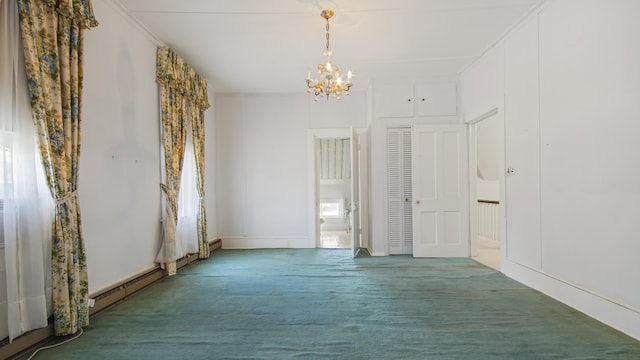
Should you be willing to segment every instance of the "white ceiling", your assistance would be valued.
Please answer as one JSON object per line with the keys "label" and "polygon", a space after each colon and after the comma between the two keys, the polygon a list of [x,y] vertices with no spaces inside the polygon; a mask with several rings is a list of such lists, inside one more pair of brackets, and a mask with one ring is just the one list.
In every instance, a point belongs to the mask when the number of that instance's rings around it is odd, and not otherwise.
{"label": "white ceiling", "polygon": [[188,0],[116,0],[132,17],[136,19],[161,41],[172,48],[208,80],[210,89],[216,92],[269,93],[293,93],[306,91],[305,81],[308,66],[313,70],[324,59],[325,33],[325,20],[319,16],[322,9],[333,9],[336,15],[330,20],[330,36],[333,62],[343,70],[353,69],[355,89],[365,90],[372,79],[444,76],[456,75],[524,16],[545,0]]}

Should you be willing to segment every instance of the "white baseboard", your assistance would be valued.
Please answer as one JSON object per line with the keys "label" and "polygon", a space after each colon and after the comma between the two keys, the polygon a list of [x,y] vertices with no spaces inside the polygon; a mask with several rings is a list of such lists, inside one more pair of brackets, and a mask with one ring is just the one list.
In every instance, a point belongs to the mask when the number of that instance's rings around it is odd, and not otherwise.
{"label": "white baseboard", "polygon": [[310,241],[307,237],[240,237],[234,236],[226,237],[222,236],[222,249],[256,249],[279,248],[316,248],[314,241]]}
{"label": "white baseboard", "polygon": [[387,256],[389,255],[383,252],[371,252],[370,250],[370,253],[372,257],[383,256]]}
{"label": "white baseboard", "polygon": [[503,258],[501,270],[506,275],[523,284],[539,291],[624,333],[640,341],[640,310],[618,302],[546,273],[519,264]]}

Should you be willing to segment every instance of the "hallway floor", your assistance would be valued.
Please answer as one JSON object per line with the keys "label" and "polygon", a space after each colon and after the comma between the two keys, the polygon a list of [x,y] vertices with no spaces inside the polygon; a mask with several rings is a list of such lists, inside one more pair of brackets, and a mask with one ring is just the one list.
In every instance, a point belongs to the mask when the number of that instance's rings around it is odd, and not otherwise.
{"label": "hallway floor", "polygon": [[481,237],[480,237],[479,241],[478,256],[472,258],[482,264],[492,268],[496,270],[500,271],[500,243],[497,241]]}
{"label": "hallway floor", "polygon": [[320,238],[320,243],[317,248],[335,248],[342,249],[351,248],[350,239],[350,234],[343,230],[341,231],[321,231]]}

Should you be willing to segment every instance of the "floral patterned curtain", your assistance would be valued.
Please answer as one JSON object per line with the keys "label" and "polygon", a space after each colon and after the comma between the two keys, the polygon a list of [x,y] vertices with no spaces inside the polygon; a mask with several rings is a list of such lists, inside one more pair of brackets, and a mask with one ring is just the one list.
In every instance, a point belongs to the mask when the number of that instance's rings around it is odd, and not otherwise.
{"label": "floral patterned curtain", "polygon": [[84,243],[81,230],[81,221],[77,190],[80,142],[81,107],[83,74],[83,30],[99,25],[94,16],[90,0],[18,0],[20,25],[33,118],[36,128],[38,144],[49,188],[56,203],[55,218],[52,227],[52,275],[54,322],[55,334],[60,336],[74,333],[89,323],[88,304],[88,279]]}
{"label": "floral patterned curtain", "polygon": [[204,128],[203,124],[204,112],[209,106],[206,81],[199,76],[185,61],[168,47],[159,47],[157,54],[156,81],[160,87],[162,134],[165,157],[165,183],[161,185],[167,201],[163,218],[163,236],[161,248],[156,258],[157,261],[165,265],[169,275],[175,274],[175,261],[178,257],[175,238],[178,211],[177,204],[188,121],[193,129],[194,148],[196,156],[196,167],[198,171],[197,183],[200,196],[200,209],[198,215],[198,227],[200,256],[203,257],[203,245],[207,245],[206,256],[208,256],[208,245],[206,237],[206,215],[204,209],[204,165],[203,156]]}
{"label": "floral patterned curtain", "polygon": [[199,196],[199,207],[197,219],[197,227],[199,250],[199,259],[209,258],[210,252],[208,242],[206,219],[205,197],[204,184],[204,160],[205,142],[204,119],[204,110],[199,108],[197,112],[197,117],[192,117],[192,136],[194,149],[196,169],[196,184]]}
{"label": "floral patterned curtain", "polygon": [[175,90],[167,86],[160,86],[161,112],[162,122],[161,127],[165,164],[165,183],[160,185],[165,195],[166,202],[163,217],[163,237],[160,250],[155,260],[165,266],[170,276],[176,273],[176,267],[175,262],[179,257],[176,247],[175,237],[177,222],[178,206],[177,206],[186,137],[186,111],[185,98]]}

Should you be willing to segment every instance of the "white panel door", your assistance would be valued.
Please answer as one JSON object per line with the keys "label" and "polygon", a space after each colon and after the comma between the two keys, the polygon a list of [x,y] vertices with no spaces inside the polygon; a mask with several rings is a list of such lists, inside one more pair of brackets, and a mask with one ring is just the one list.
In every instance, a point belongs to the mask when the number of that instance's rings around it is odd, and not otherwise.
{"label": "white panel door", "polygon": [[360,219],[359,212],[359,179],[360,179],[358,171],[359,167],[359,145],[356,132],[352,126],[351,128],[351,135],[350,139],[351,151],[351,159],[350,163],[351,169],[351,201],[349,214],[351,227],[351,234],[352,254],[355,258],[361,246],[360,239],[360,233],[361,235],[359,220]]}
{"label": "white panel door", "polygon": [[412,164],[413,174],[412,178],[413,204],[413,256],[418,257],[469,257],[468,216],[468,193],[466,157],[467,153],[466,131],[463,125],[415,125],[412,134]]}

